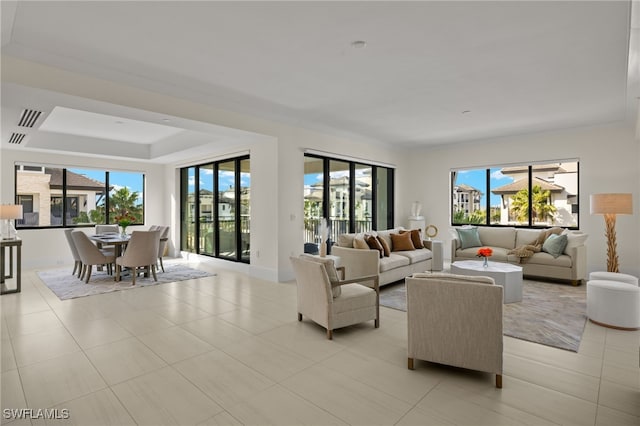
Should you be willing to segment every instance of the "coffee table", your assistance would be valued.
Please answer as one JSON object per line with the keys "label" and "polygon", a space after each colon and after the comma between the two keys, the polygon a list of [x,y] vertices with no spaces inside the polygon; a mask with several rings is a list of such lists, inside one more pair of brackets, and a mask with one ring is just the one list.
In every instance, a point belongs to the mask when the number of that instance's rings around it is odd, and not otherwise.
{"label": "coffee table", "polygon": [[522,267],[506,263],[498,262],[488,262],[488,267],[483,267],[483,261],[465,260],[467,261],[456,261],[451,264],[451,273],[456,274],[472,276],[488,276],[493,278],[495,282],[503,287],[503,303],[509,303],[518,302],[522,301],[523,278]]}

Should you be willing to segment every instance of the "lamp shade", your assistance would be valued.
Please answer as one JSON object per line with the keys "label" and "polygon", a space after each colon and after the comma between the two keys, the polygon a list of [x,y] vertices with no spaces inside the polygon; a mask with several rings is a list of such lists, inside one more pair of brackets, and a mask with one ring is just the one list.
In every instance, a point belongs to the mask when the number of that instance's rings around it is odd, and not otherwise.
{"label": "lamp shade", "polygon": [[633,214],[632,197],[632,193],[604,193],[602,194],[592,194],[590,197],[590,210],[591,214]]}
{"label": "lamp shade", "polygon": [[23,205],[0,205],[0,219],[23,219]]}

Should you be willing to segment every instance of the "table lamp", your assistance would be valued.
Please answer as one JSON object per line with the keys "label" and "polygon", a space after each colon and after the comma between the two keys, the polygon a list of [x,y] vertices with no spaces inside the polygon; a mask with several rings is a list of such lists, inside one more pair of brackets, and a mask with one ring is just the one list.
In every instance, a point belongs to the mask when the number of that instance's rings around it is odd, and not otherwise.
{"label": "table lamp", "polygon": [[16,229],[11,222],[11,220],[19,219],[23,219],[23,209],[22,205],[0,205],[0,219],[7,222],[3,224],[2,231],[2,239],[15,239],[17,235]]}
{"label": "table lamp", "polygon": [[628,193],[603,193],[601,194],[592,194],[590,197],[590,207],[591,214],[603,214],[605,220],[607,244],[607,272],[619,272],[618,257],[616,251],[616,238],[615,223],[617,214],[632,214],[632,194]]}

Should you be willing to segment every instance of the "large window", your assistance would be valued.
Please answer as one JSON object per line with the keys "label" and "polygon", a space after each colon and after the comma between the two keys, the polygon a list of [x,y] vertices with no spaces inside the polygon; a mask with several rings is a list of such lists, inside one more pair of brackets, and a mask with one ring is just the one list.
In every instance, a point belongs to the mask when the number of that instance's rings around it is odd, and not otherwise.
{"label": "large window", "polygon": [[557,226],[571,228],[579,228],[579,161],[573,160],[532,164],[457,170],[451,171],[451,221],[453,225],[467,224],[520,226],[525,227],[538,227]]}
{"label": "large window", "polygon": [[116,215],[128,214],[135,217],[134,224],[144,224],[144,174],[135,172],[121,172],[76,168],[61,168],[29,164],[17,164],[15,168],[16,203],[23,205],[23,219],[16,220],[16,226],[23,228],[52,227],[65,227],[111,223],[116,223]]}
{"label": "large window", "polygon": [[248,263],[250,259],[250,161],[248,157],[242,157],[185,168],[181,169],[181,250],[220,258]]}
{"label": "large window", "polygon": [[341,233],[369,231],[375,229],[387,229],[393,225],[393,169],[385,167],[359,163],[309,154],[304,155],[304,195],[305,253],[316,253],[319,249],[320,236],[319,229],[322,218],[326,218],[330,229],[330,240],[335,242]]}

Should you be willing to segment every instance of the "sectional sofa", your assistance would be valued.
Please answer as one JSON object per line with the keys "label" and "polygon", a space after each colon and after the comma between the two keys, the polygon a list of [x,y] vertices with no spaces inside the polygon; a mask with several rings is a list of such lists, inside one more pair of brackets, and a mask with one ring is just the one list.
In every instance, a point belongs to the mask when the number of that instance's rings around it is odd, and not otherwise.
{"label": "sectional sofa", "polygon": [[[551,253],[545,250],[541,250],[527,257],[520,257],[514,252],[518,252],[524,247],[530,245],[550,228],[538,229],[507,227],[468,227],[452,228],[451,257],[452,262],[463,260],[479,260],[476,253],[480,247],[489,247],[494,251],[489,261],[506,262],[516,264],[522,267],[524,276],[570,281],[574,285],[578,285],[587,279],[586,262],[586,249],[585,242],[588,235],[577,231],[564,230],[557,235],[566,235],[567,245],[558,253]],[[479,238],[478,242],[463,244],[459,229],[475,229]]]}

